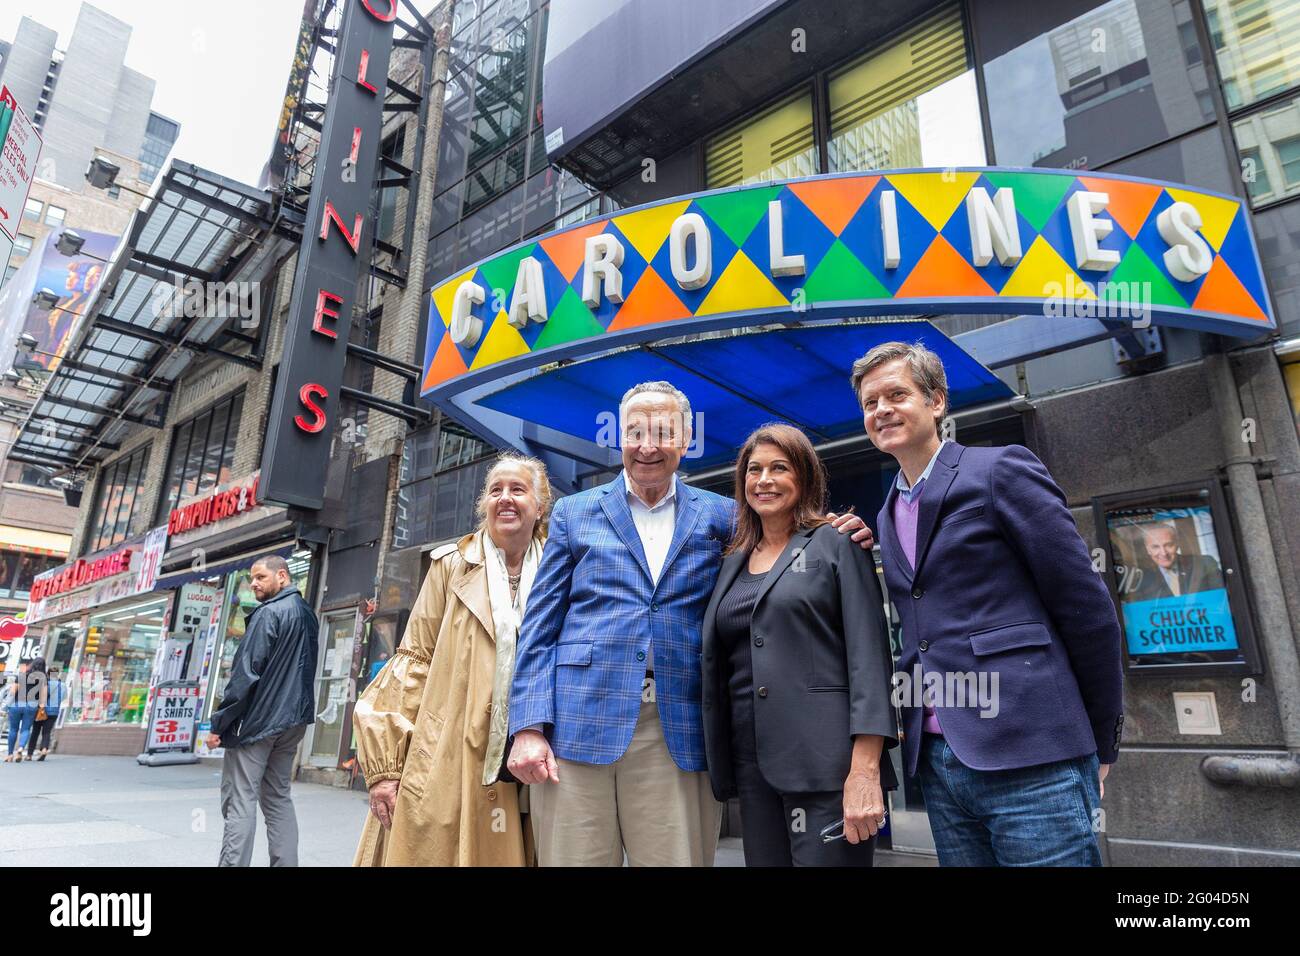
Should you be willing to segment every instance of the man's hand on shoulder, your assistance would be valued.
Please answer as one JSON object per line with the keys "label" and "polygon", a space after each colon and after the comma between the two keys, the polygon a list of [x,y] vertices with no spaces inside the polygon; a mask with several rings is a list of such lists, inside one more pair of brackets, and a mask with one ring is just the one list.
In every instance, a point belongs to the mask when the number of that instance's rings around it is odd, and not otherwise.
{"label": "man's hand on shoulder", "polygon": [[851,535],[851,540],[857,543],[866,551],[871,551],[875,543],[872,531],[859,516],[852,514],[838,515],[834,513],[828,512],[827,516],[831,521],[832,526],[841,534],[847,533]]}

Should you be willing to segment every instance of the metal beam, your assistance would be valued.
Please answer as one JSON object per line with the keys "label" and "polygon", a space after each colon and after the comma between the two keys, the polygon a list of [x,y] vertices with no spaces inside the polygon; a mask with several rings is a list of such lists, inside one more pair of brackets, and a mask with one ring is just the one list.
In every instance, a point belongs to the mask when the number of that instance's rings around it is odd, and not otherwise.
{"label": "metal beam", "polygon": [[215,281],[215,275],[209,272],[148,253],[133,248],[131,259],[175,272],[207,282]]}
{"label": "metal beam", "polygon": [[111,416],[116,417],[128,422],[148,427],[161,428],[159,424],[153,423],[141,416],[127,413],[119,413],[114,409],[82,402],[47,392],[42,399],[56,405],[72,408],[107,417]]}
{"label": "metal beam", "polygon": [[1111,338],[1114,332],[1098,319],[1024,315],[952,336],[952,341],[989,369],[997,369],[1063,350]]}
{"label": "metal beam", "polygon": [[[55,461],[75,467],[78,463],[77,460],[52,452],[38,452],[34,451],[24,454],[21,449],[14,447],[7,457],[22,461],[26,461],[33,464],[44,464],[50,461]],[[40,458],[32,457],[26,455],[40,455]]]}
{"label": "metal beam", "polygon": [[413,427],[428,423],[431,419],[431,412],[427,409],[388,400],[352,387],[344,386],[340,388],[340,397],[350,399],[362,405],[404,420]]}
{"label": "metal beam", "polygon": [[422,369],[414,365],[392,358],[374,350],[349,342],[346,347],[350,355],[354,355],[361,360],[412,381],[418,381],[422,373]]}

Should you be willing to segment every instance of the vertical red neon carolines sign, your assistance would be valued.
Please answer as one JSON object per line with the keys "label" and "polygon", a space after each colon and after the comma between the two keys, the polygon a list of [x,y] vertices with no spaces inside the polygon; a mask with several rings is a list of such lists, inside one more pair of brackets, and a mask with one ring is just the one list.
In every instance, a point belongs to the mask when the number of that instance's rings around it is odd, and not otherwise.
{"label": "vertical red neon carolines sign", "polygon": [[386,89],[398,0],[340,0],[342,17],[334,38],[335,58],[331,72],[330,97],[324,108],[316,166],[294,273],[289,314],[262,459],[262,497],[269,502],[312,509],[324,506],[325,476],[330,467],[331,427],[338,415],[352,317],[368,286],[357,277],[366,272],[375,238],[369,210],[379,164]]}

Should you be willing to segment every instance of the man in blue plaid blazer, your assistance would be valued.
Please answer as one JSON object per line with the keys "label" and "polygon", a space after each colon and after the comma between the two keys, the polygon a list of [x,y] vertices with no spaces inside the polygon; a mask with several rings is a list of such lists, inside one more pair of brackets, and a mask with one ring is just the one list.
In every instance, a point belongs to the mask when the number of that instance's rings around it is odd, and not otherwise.
{"label": "man in blue plaid blazer", "polygon": [[[701,627],[735,518],[733,500],[684,484],[675,472],[691,437],[689,399],[668,382],[650,382],[630,388],[619,407],[624,470],[610,483],[560,500],[551,515],[547,544],[528,601],[519,637],[509,709],[510,732],[515,738],[507,767],[520,782],[531,784],[531,813],[541,865],[622,865],[624,852],[632,865],[712,865],[719,832],[721,805],[713,798],[705,763],[701,702]],[[859,519],[851,517],[836,522],[870,547],[870,534]]]}

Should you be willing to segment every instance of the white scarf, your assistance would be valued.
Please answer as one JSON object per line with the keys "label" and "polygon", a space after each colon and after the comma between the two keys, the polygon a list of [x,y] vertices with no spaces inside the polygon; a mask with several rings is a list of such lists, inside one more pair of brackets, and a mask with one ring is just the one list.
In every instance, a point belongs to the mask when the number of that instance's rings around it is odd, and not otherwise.
{"label": "white scarf", "polygon": [[480,532],[496,648],[488,742],[483,777],[484,786],[496,783],[502,762],[508,731],[508,704],[514,669],[517,639],[528,596],[540,560],[542,545],[534,536],[523,557],[517,602],[512,600],[505,557],[486,530]]}

